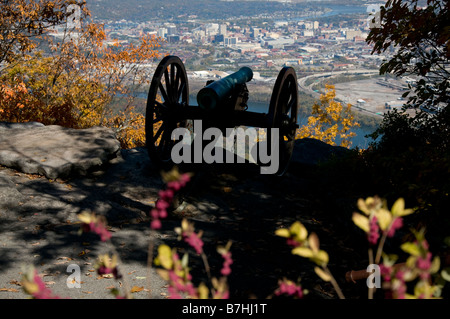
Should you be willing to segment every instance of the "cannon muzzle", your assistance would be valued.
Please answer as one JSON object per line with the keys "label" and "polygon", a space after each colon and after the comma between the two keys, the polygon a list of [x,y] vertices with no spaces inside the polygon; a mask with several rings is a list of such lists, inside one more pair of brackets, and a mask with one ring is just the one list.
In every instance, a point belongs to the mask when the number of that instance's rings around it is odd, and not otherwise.
{"label": "cannon muzzle", "polygon": [[219,105],[227,100],[233,93],[237,85],[246,83],[250,81],[253,77],[253,73],[251,69],[247,67],[242,67],[240,70],[212,83],[201,89],[197,95],[197,101],[200,108],[205,109],[215,109]]}

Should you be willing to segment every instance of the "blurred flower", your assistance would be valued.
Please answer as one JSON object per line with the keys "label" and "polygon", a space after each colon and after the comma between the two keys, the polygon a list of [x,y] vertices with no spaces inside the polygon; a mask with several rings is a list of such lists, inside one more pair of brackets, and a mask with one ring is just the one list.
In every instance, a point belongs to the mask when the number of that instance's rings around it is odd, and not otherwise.
{"label": "blurred flower", "polygon": [[291,225],[289,229],[284,228],[278,229],[275,232],[276,235],[282,237],[287,238],[287,243],[288,245],[296,247],[296,246],[300,246],[306,241],[308,234],[307,230],[303,224],[297,221]]}
{"label": "blurred flower", "polygon": [[82,222],[81,231],[84,232],[93,232],[99,235],[102,241],[107,241],[112,237],[111,233],[107,230],[106,226],[107,224],[105,218],[102,216],[97,216],[93,213],[90,213],[85,211],[78,215],[79,220]]}
{"label": "blurred flower", "polygon": [[288,280],[285,277],[283,280],[278,281],[279,286],[277,290],[273,293],[277,296],[285,295],[294,297],[295,298],[303,298],[305,293],[304,292],[300,285],[295,284],[293,281]]}
{"label": "blurred flower", "polygon": [[[189,173],[180,174],[176,167],[168,172],[163,172],[162,177],[166,184],[167,188],[158,192],[159,198],[156,203],[154,208],[151,210],[150,215],[152,217],[152,221],[150,227],[153,229],[160,229],[162,225],[160,220],[166,218],[168,215],[167,210],[171,205],[176,194],[181,188],[185,187],[190,180],[191,176]],[[191,238],[189,239],[195,246],[197,250],[199,247],[199,242],[197,238]]]}
{"label": "blurred flower", "polygon": [[225,247],[219,246],[217,249],[218,253],[224,258],[224,261],[223,266],[221,270],[221,275],[226,276],[230,275],[231,271],[231,267],[229,266],[233,263],[232,256],[230,250],[232,242],[228,241],[227,245]]}
{"label": "blurred flower", "polygon": [[201,239],[202,233],[203,232],[195,233],[193,223],[190,223],[187,219],[183,219],[181,224],[181,228],[179,227],[175,228],[176,233],[178,234],[180,239],[182,239],[192,247],[193,247],[198,254],[201,254],[203,251],[203,247],[204,243]]}
{"label": "blurred flower", "polygon": [[319,250],[319,238],[315,233],[311,233],[309,236],[307,241],[305,241],[305,245],[298,247],[293,248],[292,254],[298,255],[305,258],[309,258],[313,262],[320,266],[328,265],[329,258],[328,253],[323,250]]}
{"label": "blurred flower", "polygon": [[115,279],[119,279],[123,276],[119,273],[118,268],[118,263],[117,261],[118,259],[116,255],[114,255],[111,257],[107,254],[103,255],[99,255],[97,263],[93,267],[97,269],[97,273],[100,275],[106,275],[111,274],[113,275]]}
{"label": "blurred flower", "polygon": [[405,209],[405,203],[403,198],[397,199],[390,211],[387,208],[387,204],[377,197],[369,197],[365,200],[361,199],[358,200],[357,205],[359,209],[364,215],[354,212],[352,218],[353,222],[367,234],[368,241],[372,245],[376,245],[380,236],[378,231],[380,230],[388,237],[393,237],[396,231],[403,226],[403,221],[402,217],[413,213],[413,209]]}
{"label": "blurred flower", "polygon": [[36,269],[33,267],[29,267],[29,269],[25,271],[21,281],[21,284],[25,292],[30,295],[36,299],[60,299],[60,297],[56,295],[53,295],[51,290],[47,288],[45,284],[41,278],[38,274]]}

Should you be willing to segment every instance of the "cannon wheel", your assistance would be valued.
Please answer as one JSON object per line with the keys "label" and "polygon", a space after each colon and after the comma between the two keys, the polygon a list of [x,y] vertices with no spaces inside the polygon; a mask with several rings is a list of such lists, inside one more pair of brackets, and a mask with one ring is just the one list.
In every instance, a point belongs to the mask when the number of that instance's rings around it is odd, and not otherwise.
{"label": "cannon wheel", "polygon": [[[279,137],[278,141],[280,158],[279,156],[279,169],[277,173],[278,176],[282,176],[287,170],[292,154],[294,146],[297,124],[298,102],[298,89],[296,73],[294,69],[290,67],[284,67],[279,73],[274,86],[269,107],[268,119],[270,128],[279,128]],[[269,128],[266,141],[271,141],[271,131]]]}
{"label": "cannon wheel", "polygon": [[175,143],[171,136],[172,131],[178,127],[186,127],[187,120],[176,116],[179,112],[176,111],[188,105],[189,94],[188,79],[183,62],[177,56],[167,56],[162,59],[157,68],[152,79],[147,100],[145,129],[146,137],[146,144],[150,159],[160,168],[166,169],[170,168],[173,164],[171,156],[171,150]]}

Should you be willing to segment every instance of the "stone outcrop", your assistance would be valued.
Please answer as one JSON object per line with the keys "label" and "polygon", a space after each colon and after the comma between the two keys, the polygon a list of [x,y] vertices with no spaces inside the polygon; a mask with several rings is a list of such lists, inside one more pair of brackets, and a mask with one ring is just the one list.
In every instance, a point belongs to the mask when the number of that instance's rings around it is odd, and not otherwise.
{"label": "stone outcrop", "polygon": [[291,160],[291,165],[316,166],[337,157],[343,157],[349,154],[350,150],[344,147],[338,146],[333,146],[319,140],[310,138],[303,138],[295,141],[294,149]]}
{"label": "stone outcrop", "polygon": [[112,130],[102,127],[94,127],[86,129],[72,129],[54,125],[45,126],[40,123],[30,122],[32,123],[0,123],[0,165],[16,169],[22,172],[43,175],[50,179],[63,178],[75,174],[86,174],[90,169],[100,166],[115,156],[120,149],[120,144]]}

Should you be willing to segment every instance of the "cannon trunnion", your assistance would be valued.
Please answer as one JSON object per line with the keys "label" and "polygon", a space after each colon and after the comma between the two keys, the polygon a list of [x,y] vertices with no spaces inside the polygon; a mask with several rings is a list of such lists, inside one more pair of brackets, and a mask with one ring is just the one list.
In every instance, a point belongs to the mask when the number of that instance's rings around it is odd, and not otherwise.
{"label": "cannon trunnion", "polygon": [[211,127],[222,129],[243,126],[267,129],[267,142],[272,140],[272,129],[278,129],[279,134],[274,134],[279,152],[279,167],[276,174],[283,175],[286,171],[292,154],[297,126],[298,96],[298,88],[295,70],[290,67],[284,67],[279,73],[274,86],[267,114],[247,111],[247,102],[249,98],[249,92],[245,84],[253,79],[253,71],[247,67],[243,67],[236,72],[216,81],[210,81],[197,94],[197,105],[193,106],[189,104],[189,92],[188,79],[183,62],[176,56],[167,56],[160,61],[152,79],[147,100],[145,128],[147,149],[152,162],[162,169],[166,169],[173,165],[172,149],[178,141],[172,138],[172,132],[177,128],[190,128],[194,120],[202,120],[204,130]]}

